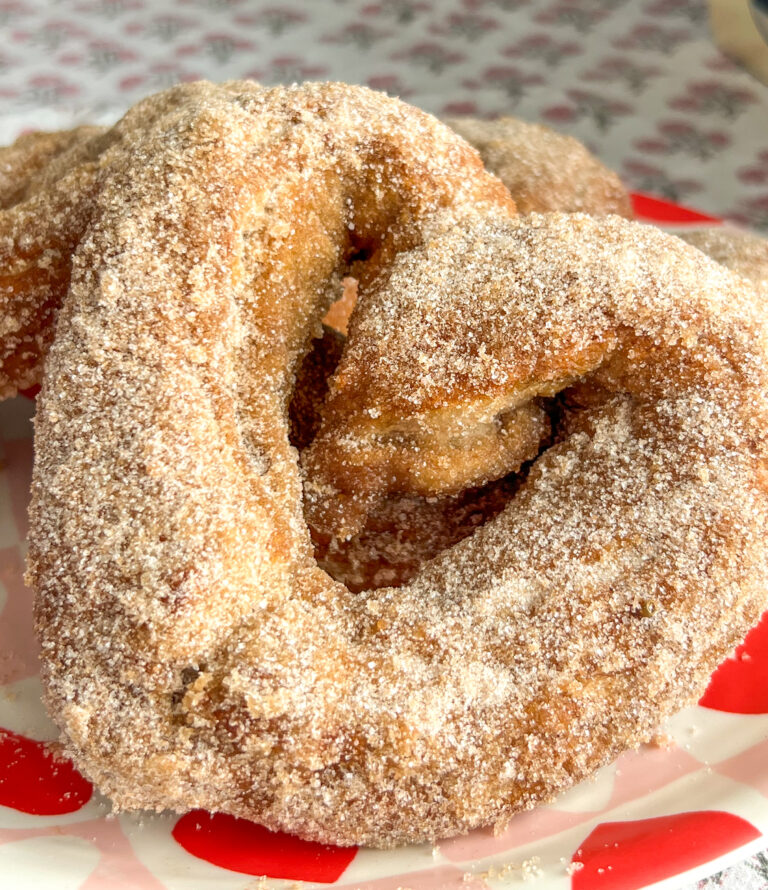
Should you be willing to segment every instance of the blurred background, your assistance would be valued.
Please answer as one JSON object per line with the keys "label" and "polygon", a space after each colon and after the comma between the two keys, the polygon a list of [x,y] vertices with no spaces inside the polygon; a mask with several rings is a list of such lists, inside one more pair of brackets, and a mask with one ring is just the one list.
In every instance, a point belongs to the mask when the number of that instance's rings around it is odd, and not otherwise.
{"label": "blurred background", "polygon": [[364,84],[403,98],[438,115],[513,115],[550,124],[581,139],[633,187],[768,231],[768,87],[749,71],[768,73],[768,50],[753,22],[764,0],[631,0],[329,0],[274,2],[241,0],[0,0],[0,140],[8,141],[25,129],[66,127],[83,120],[109,122],[136,99],[181,80],[252,78],[268,85],[310,79],[335,79]]}

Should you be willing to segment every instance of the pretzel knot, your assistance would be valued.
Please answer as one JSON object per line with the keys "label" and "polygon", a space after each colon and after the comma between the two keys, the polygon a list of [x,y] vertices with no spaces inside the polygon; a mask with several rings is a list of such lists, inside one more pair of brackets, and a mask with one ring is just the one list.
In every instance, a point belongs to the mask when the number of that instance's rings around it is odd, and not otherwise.
{"label": "pretzel knot", "polygon": [[[381,845],[432,839],[494,822],[549,798],[625,749],[650,738],[660,721],[700,693],[711,671],[760,614],[766,590],[766,328],[746,284],[674,237],[615,217],[541,216],[515,219],[509,198],[466,145],[427,116],[363,89],[332,85],[269,89],[199,85],[114,164],[77,252],[38,407],[29,573],[35,587],[47,703],[76,762],[119,806],[221,810],[325,842]],[[353,593],[317,566],[304,513],[331,534],[349,535],[383,499],[405,492],[445,495],[522,468],[528,473],[501,514],[421,567],[407,584]],[[361,295],[314,440],[300,462],[289,440],[288,408],[296,372],[342,274],[353,263]]]}

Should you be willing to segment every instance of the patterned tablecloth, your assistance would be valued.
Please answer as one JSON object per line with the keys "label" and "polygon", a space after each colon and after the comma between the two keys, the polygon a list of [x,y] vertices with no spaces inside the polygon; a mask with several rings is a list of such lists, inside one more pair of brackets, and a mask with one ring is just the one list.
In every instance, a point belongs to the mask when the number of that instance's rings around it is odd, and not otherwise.
{"label": "patterned tablecloth", "polygon": [[[308,79],[335,79],[365,84],[400,96],[438,115],[514,115],[549,123],[582,139],[634,189],[657,194],[758,229],[768,229],[768,89],[718,52],[709,33],[705,0],[380,0],[324,0],[311,3],[241,0],[0,0],[0,141],[8,141],[25,129],[65,127],[84,120],[107,122],[140,97],[181,80],[251,78],[267,84]],[[743,865],[697,885],[748,890],[768,887],[768,857],[760,854]]]}

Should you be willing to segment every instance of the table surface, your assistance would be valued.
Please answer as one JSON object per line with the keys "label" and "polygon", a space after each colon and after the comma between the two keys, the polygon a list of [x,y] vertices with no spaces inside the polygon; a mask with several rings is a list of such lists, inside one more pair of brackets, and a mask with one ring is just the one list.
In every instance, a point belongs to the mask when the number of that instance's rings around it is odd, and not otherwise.
{"label": "table surface", "polygon": [[[634,189],[663,196],[756,229],[768,231],[768,89],[719,52],[708,33],[706,0],[463,0],[334,0],[280,3],[249,0],[0,0],[0,142],[7,142],[26,129],[57,129],[86,121],[108,122],[140,97],[181,80],[251,78],[266,84],[312,79],[332,79],[365,84],[399,96],[440,116],[509,114],[548,123],[581,139]],[[695,886],[748,890],[768,887],[768,855],[763,854]]]}

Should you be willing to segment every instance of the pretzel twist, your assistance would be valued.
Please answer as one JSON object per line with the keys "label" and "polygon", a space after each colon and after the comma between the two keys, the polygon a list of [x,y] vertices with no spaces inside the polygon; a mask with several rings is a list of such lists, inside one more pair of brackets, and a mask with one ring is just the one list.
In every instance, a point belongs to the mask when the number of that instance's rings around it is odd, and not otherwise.
{"label": "pretzel twist", "polygon": [[[332,85],[263,90],[246,85],[199,85],[113,168],[74,259],[71,289],[61,312],[37,412],[29,575],[36,591],[46,701],[76,762],[121,807],[221,810],[329,843],[382,845],[432,839],[493,822],[545,800],[625,749],[649,738],[661,720],[700,693],[710,673],[766,605],[767,328],[746,285],[678,239],[623,220],[559,215],[513,219],[510,201],[469,148],[427,116],[363,89]],[[289,439],[288,405],[296,370],[329,302],[329,284],[355,256],[361,263],[361,297],[305,470],[319,480],[314,507],[321,513],[351,479],[368,479],[365,498],[387,494],[393,476],[432,485],[421,444],[463,451],[470,430],[457,434],[453,408],[476,420],[502,408],[527,423],[526,405],[562,391],[555,444],[539,455],[520,490],[495,519],[421,568],[407,585],[353,594],[316,565],[302,507],[302,474]],[[327,474],[333,442],[346,456]]]}

